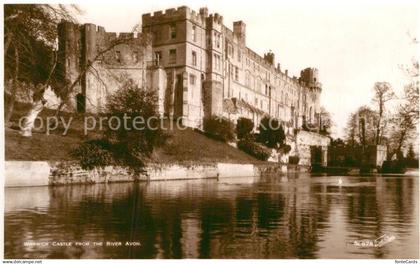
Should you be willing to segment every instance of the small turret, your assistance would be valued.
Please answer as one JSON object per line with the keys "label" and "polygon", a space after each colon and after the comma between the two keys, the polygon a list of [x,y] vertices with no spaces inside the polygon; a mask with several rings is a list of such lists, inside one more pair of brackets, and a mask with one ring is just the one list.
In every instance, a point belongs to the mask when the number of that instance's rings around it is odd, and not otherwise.
{"label": "small turret", "polygon": [[234,35],[238,38],[241,43],[241,44],[245,45],[246,41],[246,24],[242,21],[237,21],[233,23],[233,29]]}
{"label": "small turret", "polygon": [[275,55],[270,49],[270,51],[264,54],[264,60],[269,63],[269,64],[274,66],[275,64]]}

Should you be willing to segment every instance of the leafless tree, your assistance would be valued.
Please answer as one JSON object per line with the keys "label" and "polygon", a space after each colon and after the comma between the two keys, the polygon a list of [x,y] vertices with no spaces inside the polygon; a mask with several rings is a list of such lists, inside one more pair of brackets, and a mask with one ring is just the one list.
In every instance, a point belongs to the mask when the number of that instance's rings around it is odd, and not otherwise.
{"label": "leafless tree", "polygon": [[376,126],[375,143],[377,145],[381,144],[381,140],[383,136],[384,131],[386,127],[387,122],[384,120],[384,116],[386,108],[385,104],[389,101],[395,98],[395,95],[390,84],[387,82],[376,82],[373,89],[374,89],[374,96],[373,101],[377,106],[377,108],[378,118]]}

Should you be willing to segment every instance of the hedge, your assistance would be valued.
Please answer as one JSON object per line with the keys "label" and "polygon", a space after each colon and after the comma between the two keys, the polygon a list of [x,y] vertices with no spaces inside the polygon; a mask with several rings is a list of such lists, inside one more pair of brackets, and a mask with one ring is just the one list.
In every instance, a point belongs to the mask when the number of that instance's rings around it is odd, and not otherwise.
{"label": "hedge", "polygon": [[246,140],[240,140],[237,144],[238,148],[248,154],[260,160],[266,161],[270,156],[271,154],[271,150],[259,144],[249,140],[244,139]]}

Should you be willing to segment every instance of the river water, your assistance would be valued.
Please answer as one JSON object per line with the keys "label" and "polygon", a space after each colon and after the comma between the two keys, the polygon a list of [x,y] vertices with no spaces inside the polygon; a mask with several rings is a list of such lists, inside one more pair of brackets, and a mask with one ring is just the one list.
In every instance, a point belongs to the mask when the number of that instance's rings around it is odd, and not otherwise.
{"label": "river water", "polygon": [[[353,177],[323,176],[311,176],[307,174],[295,174],[288,177],[264,176],[257,178],[229,178],[217,180],[168,181],[144,183],[123,183],[54,187],[9,188],[5,189],[5,258],[419,258],[419,178],[415,176],[357,176]],[[353,244],[354,240],[366,239],[373,240],[384,234],[396,237],[393,241],[380,247],[362,247]]]}

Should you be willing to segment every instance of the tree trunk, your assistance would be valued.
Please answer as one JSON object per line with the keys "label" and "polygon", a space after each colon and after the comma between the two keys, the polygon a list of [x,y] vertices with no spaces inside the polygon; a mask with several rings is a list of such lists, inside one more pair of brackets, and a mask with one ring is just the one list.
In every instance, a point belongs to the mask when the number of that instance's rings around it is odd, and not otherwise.
{"label": "tree trunk", "polygon": [[403,144],[405,140],[406,134],[406,130],[402,131],[399,139],[397,148],[395,152],[395,153],[399,153],[401,151]]}
{"label": "tree trunk", "polygon": [[19,69],[19,52],[17,48],[15,46],[15,69],[15,73],[12,86],[10,101],[8,106],[7,109],[5,117],[5,124],[7,125],[9,122],[13,113],[16,97],[18,81]]}
{"label": "tree trunk", "polygon": [[378,145],[381,143],[380,137],[381,139],[381,128],[380,130],[381,123],[383,112],[383,105],[382,98],[380,98],[379,105],[379,115],[376,132],[376,138],[375,142],[377,146]]}
{"label": "tree trunk", "polygon": [[35,91],[34,95],[33,96],[33,102],[30,109],[25,116],[25,121],[23,127],[21,128],[21,132],[22,136],[29,137],[33,136],[32,135],[32,130],[36,119],[43,109],[44,107],[45,100],[43,96],[45,91],[48,87],[51,79],[52,74],[53,74],[57,64],[57,52],[55,52],[54,55],[52,63],[53,63],[47,79],[45,83],[38,87],[39,90]]}
{"label": "tree trunk", "polygon": [[4,56],[6,56],[8,51],[8,49],[12,41],[13,36],[10,32],[8,35],[7,33],[6,40],[4,46]]}

